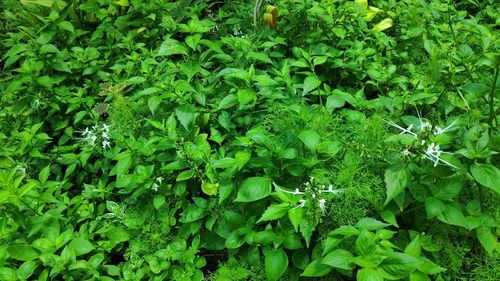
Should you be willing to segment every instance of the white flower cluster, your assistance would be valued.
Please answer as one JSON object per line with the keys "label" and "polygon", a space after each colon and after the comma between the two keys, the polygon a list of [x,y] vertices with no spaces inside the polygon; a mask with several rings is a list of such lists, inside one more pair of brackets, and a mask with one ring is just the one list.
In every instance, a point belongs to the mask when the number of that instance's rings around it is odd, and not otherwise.
{"label": "white flower cluster", "polygon": [[155,192],[158,191],[158,187],[160,187],[164,179],[163,177],[157,177],[155,180],[155,181],[151,187]]}
{"label": "white flower cluster", "polygon": [[298,201],[297,208],[301,208],[305,207],[308,202],[316,203],[320,210],[324,213],[325,211],[325,205],[327,200],[325,197],[326,194],[331,194],[336,195],[344,191],[343,189],[333,189],[333,185],[329,185],[328,187],[324,185],[315,183],[315,178],[311,176],[309,181],[304,183],[304,192],[297,188],[293,191],[289,191],[283,189],[273,182],[273,184],[279,191],[290,194],[303,197]]}
{"label": "white flower cluster", "polygon": [[[441,163],[455,168],[457,167],[441,158],[441,154],[449,154],[449,152],[442,151],[439,145],[432,141],[429,137],[432,136],[438,136],[454,129],[453,125],[455,124],[457,120],[453,121],[451,124],[444,128],[438,126],[434,126],[430,123],[426,121],[423,121],[421,116],[417,109],[417,113],[419,118],[419,125],[416,132],[412,131],[414,125],[410,124],[407,128],[400,126],[392,121],[384,121],[390,125],[400,130],[400,135],[408,135],[412,136],[415,140],[415,142],[419,142],[420,150],[422,157],[428,159],[434,163],[434,167]],[[411,154],[410,149],[406,148],[402,153],[403,156],[407,156]]]}
{"label": "white flower cluster", "polygon": [[84,131],[81,131],[82,136],[82,140],[93,147],[97,144],[100,144],[101,148],[105,150],[111,148],[111,143],[110,141],[111,139],[109,135],[109,129],[110,129],[109,125],[105,124],[100,125],[96,124],[89,129],[89,127],[86,127]]}

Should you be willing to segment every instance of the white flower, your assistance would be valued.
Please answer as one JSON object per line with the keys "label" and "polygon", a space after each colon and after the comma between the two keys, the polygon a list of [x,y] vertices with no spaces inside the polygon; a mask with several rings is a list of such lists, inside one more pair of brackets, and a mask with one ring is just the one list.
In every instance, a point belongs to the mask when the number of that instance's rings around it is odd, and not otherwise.
{"label": "white flower", "polygon": [[294,195],[300,195],[304,194],[304,192],[300,192],[299,188],[296,188],[294,192],[291,193]]}
{"label": "white flower", "polygon": [[105,132],[109,132],[109,127],[110,129],[109,125],[105,124],[103,124],[102,127]]}
{"label": "white flower", "polygon": [[97,140],[97,136],[96,136],[92,134],[92,136],[91,134],[88,138],[87,136],[87,142],[88,140],[89,144],[93,146]]}
{"label": "white flower", "polygon": [[400,135],[405,134],[409,134],[413,136],[414,137],[418,137],[416,136],[418,135],[410,130],[414,127],[413,126],[411,123],[407,128],[404,128],[400,126],[392,121],[385,121],[385,120],[383,121],[390,125],[400,130]]}
{"label": "white flower", "polygon": [[102,143],[102,147],[105,151],[107,146],[107,148],[111,148],[110,146],[110,142],[106,140],[105,139]]}
{"label": "white flower", "polygon": [[451,130],[455,129],[456,128],[452,128],[454,124],[455,124],[457,120],[454,121],[449,125],[443,129],[442,129],[438,126],[436,126],[435,131],[435,133],[434,133],[436,136]]}
{"label": "white flower", "polygon": [[411,153],[407,147],[404,151],[403,149],[402,155],[404,156],[407,156],[411,154]]}
{"label": "white flower", "polygon": [[323,213],[325,210],[325,206],[326,200],[324,199],[320,199],[319,201],[318,199],[319,205],[319,207]]}
{"label": "white flower", "polygon": [[324,192],[331,193],[335,195],[338,194],[344,190],[340,189],[333,189],[333,185],[329,185],[328,188],[328,189],[322,191]]}
{"label": "white flower", "polygon": [[39,99],[35,99],[34,101],[35,109],[37,109],[38,110],[40,106],[40,100]]}
{"label": "white flower", "polygon": [[159,185],[157,183],[153,183],[152,187],[150,188],[155,191],[155,192],[159,190],[158,189]]}
{"label": "white flower", "polygon": [[162,184],[162,181],[165,179],[162,177],[158,177],[154,180],[159,184]]}
{"label": "white flower", "polygon": [[298,206],[299,208],[303,208],[305,205],[307,201],[303,199],[302,199],[300,200],[299,201],[299,205]]}
{"label": "white flower", "polygon": [[88,136],[94,133],[92,132],[94,131],[89,130],[89,129],[87,126],[84,131],[82,133],[83,136]]}
{"label": "white flower", "polygon": [[427,148],[425,151],[423,156],[433,162],[435,167],[441,162],[452,167],[456,168],[457,167],[448,162],[440,158],[441,154],[447,152],[443,152],[440,148],[439,145],[434,144],[436,143],[431,143]]}

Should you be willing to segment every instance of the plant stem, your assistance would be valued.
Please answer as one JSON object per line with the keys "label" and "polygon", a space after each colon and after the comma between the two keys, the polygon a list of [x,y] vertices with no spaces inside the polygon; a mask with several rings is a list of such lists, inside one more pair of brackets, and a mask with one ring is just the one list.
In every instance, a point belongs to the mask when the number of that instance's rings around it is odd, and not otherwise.
{"label": "plant stem", "polygon": [[496,68],[494,73],[494,77],[492,82],[491,89],[489,97],[489,105],[490,109],[489,120],[489,127],[488,131],[490,136],[491,136],[493,127],[493,121],[495,120],[497,124],[498,124],[495,113],[494,106],[494,100],[496,92],[496,86],[499,73],[499,69],[497,68]]}

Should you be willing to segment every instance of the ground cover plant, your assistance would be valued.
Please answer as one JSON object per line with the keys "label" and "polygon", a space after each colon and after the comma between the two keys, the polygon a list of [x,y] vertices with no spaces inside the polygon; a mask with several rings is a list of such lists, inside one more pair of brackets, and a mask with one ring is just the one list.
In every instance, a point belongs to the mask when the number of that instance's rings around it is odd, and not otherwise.
{"label": "ground cover plant", "polygon": [[0,7],[0,280],[365,280],[499,280],[500,132],[498,124],[500,51],[499,1],[454,0],[275,0],[182,0],[178,1],[100,0],[3,0]]}

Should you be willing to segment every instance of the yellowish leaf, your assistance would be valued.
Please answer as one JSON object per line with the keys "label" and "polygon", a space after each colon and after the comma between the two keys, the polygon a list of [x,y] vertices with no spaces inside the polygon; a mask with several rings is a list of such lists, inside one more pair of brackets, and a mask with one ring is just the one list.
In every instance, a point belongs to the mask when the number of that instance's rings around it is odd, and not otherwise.
{"label": "yellowish leaf", "polygon": [[354,2],[360,5],[362,5],[360,6],[364,9],[368,9],[368,1],[366,0],[354,0]]}
{"label": "yellowish leaf", "polygon": [[214,184],[206,181],[202,181],[202,186],[201,184],[202,190],[202,191],[206,194],[210,196],[216,195],[218,191],[219,184],[217,183]]}
{"label": "yellowish leaf", "polygon": [[387,29],[393,26],[393,22],[392,19],[388,18],[386,18],[374,26],[372,29],[376,31],[382,31]]}

